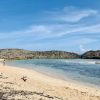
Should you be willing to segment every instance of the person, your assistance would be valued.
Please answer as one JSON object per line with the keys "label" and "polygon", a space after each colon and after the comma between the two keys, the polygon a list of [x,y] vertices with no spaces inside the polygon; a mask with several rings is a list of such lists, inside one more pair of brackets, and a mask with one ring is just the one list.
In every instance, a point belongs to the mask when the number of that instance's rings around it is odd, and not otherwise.
{"label": "person", "polygon": [[3,66],[5,66],[5,58],[3,61]]}

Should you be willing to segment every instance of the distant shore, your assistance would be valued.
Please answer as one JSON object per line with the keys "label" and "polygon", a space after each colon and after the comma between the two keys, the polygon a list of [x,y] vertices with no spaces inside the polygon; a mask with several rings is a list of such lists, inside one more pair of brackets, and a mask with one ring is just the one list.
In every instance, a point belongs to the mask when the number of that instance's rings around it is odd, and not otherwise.
{"label": "distant shore", "polygon": [[0,59],[6,59],[10,60],[10,59],[14,60],[15,58],[15,60],[30,59],[80,59],[78,58],[85,59],[100,59],[100,50],[93,51],[91,50],[92,51],[87,51],[82,54],[74,53],[76,52],[64,51],[55,50],[47,51],[33,51],[21,49],[0,49]]}
{"label": "distant shore", "polygon": [[9,99],[7,98],[18,100],[16,99],[33,100],[67,100],[100,100],[100,88],[94,88],[81,85],[73,83],[68,81],[64,81],[59,79],[53,78],[35,71],[30,69],[20,68],[8,66],[4,66],[0,65],[0,98],[4,98]]}

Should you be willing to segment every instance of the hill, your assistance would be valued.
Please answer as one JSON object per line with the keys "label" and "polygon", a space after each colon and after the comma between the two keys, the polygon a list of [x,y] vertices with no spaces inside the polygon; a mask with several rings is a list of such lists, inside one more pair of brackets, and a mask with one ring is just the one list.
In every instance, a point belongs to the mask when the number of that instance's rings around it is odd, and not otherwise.
{"label": "hill", "polygon": [[20,49],[0,49],[0,58],[7,59],[39,59],[43,58],[56,59],[62,59],[67,58],[65,59],[79,58],[80,56],[78,54],[70,52],[60,51],[32,51]]}
{"label": "hill", "polygon": [[86,59],[100,59],[100,50],[96,50],[98,51],[88,51],[83,54],[82,54],[81,58]]}

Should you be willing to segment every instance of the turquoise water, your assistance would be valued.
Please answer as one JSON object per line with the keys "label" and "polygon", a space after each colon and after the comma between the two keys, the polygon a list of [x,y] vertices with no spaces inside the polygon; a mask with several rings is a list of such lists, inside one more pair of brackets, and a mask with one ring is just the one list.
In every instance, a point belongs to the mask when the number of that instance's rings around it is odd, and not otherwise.
{"label": "turquoise water", "polygon": [[20,60],[10,61],[6,63],[9,65],[16,66],[18,67],[31,68],[45,74],[49,75],[53,77],[58,78],[65,80],[69,80],[68,79],[78,82],[80,82],[86,84],[95,86],[99,86],[100,88],[100,64],[95,64],[95,63],[100,61],[100,60],[87,60],[83,59],[85,60],[79,59],[67,59],[69,60],[65,59],[33,59],[31,60]]}

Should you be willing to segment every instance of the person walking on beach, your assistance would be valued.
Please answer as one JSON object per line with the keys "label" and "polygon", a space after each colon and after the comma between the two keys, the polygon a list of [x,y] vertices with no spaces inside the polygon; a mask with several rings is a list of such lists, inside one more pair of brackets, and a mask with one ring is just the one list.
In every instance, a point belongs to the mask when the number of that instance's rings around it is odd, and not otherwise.
{"label": "person walking on beach", "polygon": [[3,61],[3,66],[5,66],[5,58]]}

